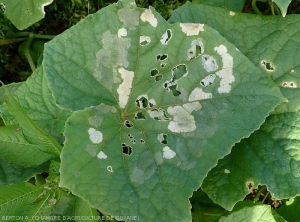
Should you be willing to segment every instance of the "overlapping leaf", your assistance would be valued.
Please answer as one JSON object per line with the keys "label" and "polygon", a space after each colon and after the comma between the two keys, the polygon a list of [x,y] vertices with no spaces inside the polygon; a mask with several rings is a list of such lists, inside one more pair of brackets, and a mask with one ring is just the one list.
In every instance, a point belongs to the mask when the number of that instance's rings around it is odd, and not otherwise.
{"label": "overlapping leaf", "polygon": [[46,45],[44,57],[44,69],[50,89],[59,105],[76,111],[71,115],[66,124],[66,141],[61,157],[61,186],[69,189],[75,194],[87,200],[93,207],[98,208],[106,214],[136,216],[143,221],[155,219],[159,221],[191,221],[189,198],[200,185],[210,169],[216,164],[218,159],[229,153],[234,143],[247,136],[260,125],[275,106],[283,101],[282,95],[271,79],[256,67],[231,44],[209,27],[201,24],[169,24],[153,9],[138,9],[132,1],[121,1],[102,10],[79,23]]}
{"label": "overlapping leaf", "polygon": [[23,182],[24,181],[26,181],[35,174],[38,173],[46,172],[48,170],[49,164],[50,163],[46,163],[33,167],[24,167],[14,164],[12,164],[0,159],[0,186],[5,185]]}
{"label": "overlapping leaf", "polygon": [[7,0],[0,0],[1,8],[8,19],[20,30],[26,29],[26,28],[44,18],[45,14],[44,7],[52,3],[54,1],[52,0],[13,0],[15,1]]}
{"label": "overlapping leaf", "polygon": [[235,44],[256,65],[271,76],[274,81],[280,86],[282,92],[288,100],[288,103],[282,105],[277,108],[258,131],[234,147],[231,154],[219,162],[217,167],[212,170],[203,184],[203,188],[213,200],[230,210],[237,201],[242,199],[249,192],[249,188],[257,187],[258,184],[266,184],[272,195],[279,199],[292,197],[300,193],[300,171],[299,144],[300,108],[299,83],[300,61],[296,58],[300,56],[299,40],[300,16],[288,16],[284,19],[280,17],[271,17],[242,14],[233,14],[228,11],[206,6],[187,4],[177,11],[171,21],[194,22],[206,23],[217,29],[227,39]]}

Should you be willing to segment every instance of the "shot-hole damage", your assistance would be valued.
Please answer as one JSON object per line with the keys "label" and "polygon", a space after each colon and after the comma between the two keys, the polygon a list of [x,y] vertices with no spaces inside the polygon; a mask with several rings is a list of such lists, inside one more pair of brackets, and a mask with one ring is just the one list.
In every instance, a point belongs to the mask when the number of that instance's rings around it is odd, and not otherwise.
{"label": "shot-hole damage", "polygon": [[216,77],[216,76],[215,74],[211,74],[207,76],[200,81],[200,84],[204,87],[208,86],[213,84]]}
{"label": "shot-hole damage", "polygon": [[211,99],[212,97],[212,93],[208,93],[204,92],[202,88],[195,88],[191,93],[188,99],[189,102],[197,101],[207,99]]}
{"label": "shot-hole damage", "polygon": [[168,57],[168,55],[166,54],[158,54],[156,57],[157,60],[159,61],[163,61],[167,59]]}
{"label": "shot-hole damage", "polygon": [[214,57],[206,54],[205,54],[203,55],[202,56],[202,63],[204,67],[207,72],[211,72],[216,70],[218,69],[218,65]]}
{"label": "shot-hole damage", "polygon": [[262,59],[261,64],[267,71],[272,72],[275,70],[275,69],[272,63],[268,62],[264,60],[263,61]]}
{"label": "shot-hole damage", "polygon": [[168,91],[172,91],[173,96],[178,96],[182,93],[178,90],[177,91],[179,81],[182,77],[186,77],[188,73],[188,71],[186,65],[182,64],[180,64],[173,68],[172,69],[172,79],[168,81],[165,82],[163,86]]}
{"label": "shot-hole damage", "polygon": [[145,9],[145,10],[141,15],[141,17],[140,17],[143,22],[149,22],[151,26],[152,25],[154,27],[158,26],[157,25],[157,21],[158,22],[151,10],[152,9]]}
{"label": "shot-hole damage", "polygon": [[191,36],[198,35],[200,31],[204,31],[204,24],[196,23],[180,23],[180,28],[181,26],[182,32],[184,32],[187,36]]}
{"label": "shot-hole damage", "polygon": [[246,182],[246,188],[250,191],[248,192],[252,192],[252,191],[254,187],[254,182],[250,180]]}
{"label": "shot-hole damage", "polygon": [[294,82],[283,82],[282,85],[283,87],[288,88],[297,88],[297,84]]}
{"label": "shot-hole damage", "polygon": [[146,119],[145,115],[141,112],[137,112],[139,113],[135,113],[135,117],[134,118],[138,120],[145,120]]}
{"label": "shot-hole damage", "polygon": [[160,121],[166,121],[170,119],[166,114],[166,111],[162,109],[151,109],[153,110],[148,110],[147,112],[152,119]]}
{"label": "shot-hole damage", "polygon": [[140,138],[140,143],[145,143],[145,140],[141,139]]}
{"label": "shot-hole damage", "polygon": [[112,173],[113,173],[113,169],[112,166],[107,166],[107,170]]}
{"label": "shot-hole damage", "polygon": [[122,68],[118,69],[118,70],[121,75],[121,79],[122,77],[123,81],[119,86],[117,90],[117,91],[119,95],[119,104],[121,108],[125,108],[125,107],[127,104],[131,90],[132,86],[132,82],[134,77],[134,72],[123,69],[125,68]]}
{"label": "shot-hole damage", "polygon": [[145,46],[149,44],[151,42],[151,38],[148,36],[140,36],[139,42],[141,46]]}
{"label": "shot-hole damage", "polygon": [[122,143],[121,147],[122,145],[122,150],[123,154],[127,155],[131,155],[132,153],[133,148],[129,146],[124,143]]}
{"label": "shot-hole damage", "polygon": [[186,65],[182,64],[181,64],[177,66],[172,69],[172,73],[173,77],[174,80],[178,80],[184,76],[185,76],[189,73],[188,72]]}
{"label": "shot-hole damage", "polygon": [[163,144],[167,144],[168,143],[167,140],[167,135],[165,134],[158,134],[157,138],[160,143]]}
{"label": "shot-hole damage", "polygon": [[118,37],[120,38],[128,36],[127,35],[127,30],[124,28],[122,28],[118,30]]}
{"label": "shot-hole damage", "polygon": [[202,54],[203,54],[204,50],[204,46],[202,41],[199,37],[199,39],[193,40],[191,44],[191,48],[188,50],[187,54],[188,60],[192,60],[192,59],[196,58]]}
{"label": "shot-hole damage", "polygon": [[167,159],[171,159],[175,157],[176,155],[176,154],[172,149],[171,151],[170,147],[166,146],[163,148],[163,158]]}
{"label": "shot-hole damage", "polygon": [[102,151],[101,151],[97,154],[97,158],[100,159],[107,159],[107,155]]}
{"label": "shot-hole damage", "polygon": [[141,109],[149,107],[148,106],[148,96],[146,95],[142,95],[138,97],[136,101],[136,105],[139,106],[137,107]]}
{"label": "shot-hole damage", "polygon": [[91,128],[90,127],[88,131],[89,137],[92,143],[97,144],[101,143],[103,139],[103,136],[101,132],[96,130],[97,129]]}
{"label": "shot-hole damage", "polygon": [[172,36],[172,32],[169,28],[162,36],[160,42],[162,42],[160,43],[164,45],[168,44],[168,43],[170,40]]}
{"label": "shot-hole damage", "polygon": [[159,75],[155,76],[155,81],[160,81],[162,79],[162,75]]}
{"label": "shot-hole damage", "polygon": [[192,112],[198,110],[202,108],[201,104],[198,102],[194,102],[190,103],[187,103],[180,106],[179,105],[175,106],[168,107],[167,112],[173,117],[168,126],[168,129],[173,132],[177,133],[186,132],[191,132],[195,130],[196,128],[196,122],[193,115],[191,115]]}
{"label": "shot-hole damage", "polygon": [[221,79],[220,82],[220,87],[218,88],[218,92],[221,93],[229,93],[231,90],[231,85],[235,80],[235,78],[233,74],[233,57],[229,54],[226,46],[221,44],[217,47],[214,48],[214,49],[222,58],[222,65],[223,63],[222,69],[216,72],[216,75]]}
{"label": "shot-hole damage", "polygon": [[156,69],[152,69],[150,72],[151,77],[154,77],[158,75],[159,73],[160,72]]}
{"label": "shot-hole damage", "polygon": [[133,126],[133,125],[129,120],[125,120],[124,123],[124,125],[128,128],[134,127]]}
{"label": "shot-hole damage", "polygon": [[161,65],[161,68],[165,68],[166,64],[167,63],[161,63],[160,67]]}

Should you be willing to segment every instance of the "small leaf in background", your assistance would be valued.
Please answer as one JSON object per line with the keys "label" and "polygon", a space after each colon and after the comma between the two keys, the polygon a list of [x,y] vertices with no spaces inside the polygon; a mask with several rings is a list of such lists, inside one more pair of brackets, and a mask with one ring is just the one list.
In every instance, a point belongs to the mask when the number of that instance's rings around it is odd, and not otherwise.
{"label": "small leaf in background", "polygon": [[203,0],[194,0],[191,2],[198,4],[203,4],[212,6],[217,7],[221,7],[234,12],[241,12],[244,6],[245,2],[245,0],[209,0],[211,1]]}
{"label": "small leaf in background", "polygon": [[9,20],[20,30],[26,29],[27,28],[33,24],[44,18],[45,14],[44,7],[52,3],[54,1],[52,0],[0,0],[1,7],[4,12],[4,13]]}
{"label": "small leaf in background", "polygon": [[143,221],[187,221],[191,220],[189,197],[197,190],[210,169],[217,164],[217,160],[229,153],[234,143],[248,136],[262,124],[268,114],[280,103],[284,101],[279,89],[270,78],[256,67],[231,44],[214,30],[203,24],[181,24],[169,25],[153,8],[141,9],[134,6],[133,1],[122,1],[123,5],[117,4],[111,5],[88,17],[45,45],[43,68],[50,88],[58,105],[75,111],[66,122],[64,149],[61,154],[61,175],[60,186],[69,189],[74,194],[82,197],[105,214],[138,216]]}
{"label": "small leaf in background", "polygon": [[292,0],[271,0],[276,3],[276,4],[280,10],[283,17],[285,17],[287,13],[288,6],[289,6]]}

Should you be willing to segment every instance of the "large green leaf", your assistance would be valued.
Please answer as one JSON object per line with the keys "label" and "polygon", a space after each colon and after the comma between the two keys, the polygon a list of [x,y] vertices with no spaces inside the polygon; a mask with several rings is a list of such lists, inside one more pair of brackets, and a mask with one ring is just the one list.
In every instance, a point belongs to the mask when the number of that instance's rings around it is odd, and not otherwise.
{"label": "large green leaf", "polygon": [[61,186],[69,189],[106,214],[137,216],[143,221],[149,221],[155,219],[159,221],[191,221],[189,198],[200,185],[210,169],[217,164],[217,160],[229,153],[233,144],[245,137],[259,127],[271,110],[279,103],[283,101],[282,95],[270,78],[256,67],[231,44],[210,27],[199,24],[169,24],[152,8],[146,10],[138,8],[130,1],[112,5],[87,18],[46,44],[44,58],[44,69],[50,89],[59,105],[76,111],[67,120],[65,133],[66,141],[61,156]]}
{"label": "large green leaf", "polygon": [[[280,86],[282,92],[288,100],[288,103],[279,106],[266,121],[258,131],[234,147],[231,154],[219,162],[217,167],[212,170],[203,184],[203,188],[213,200],[230,210],[237,201],[243,199],[252,187],[256,187],[260,184],[266,184],[272,195],[279,199],[293,197],[300,193],[299,172],[300,167],[299,148],[300,107],[299,84],[300,61],[296,59],[300,56],[299,40],[300,16],[288,16],[288,18],[259,16],[235,13],[234,15],[225,10],[210,7],[187,4],[178,11],[172,21],[199,22],[206,22],[215,28],[230,41],[235,43],[238,48],[248,56],[251,61],[272,77],[276,84]],[[188,19],[178,15],[186,15],[189,11]]]}
{"label": "large green leaf", "polygon": [[0,0],[1,8],[3,9],[4,13],[9,20],[20,30],[27,28],[33,24],[44,18],[45,14],[44,7],[52,3],[54,1],[52,0]]}

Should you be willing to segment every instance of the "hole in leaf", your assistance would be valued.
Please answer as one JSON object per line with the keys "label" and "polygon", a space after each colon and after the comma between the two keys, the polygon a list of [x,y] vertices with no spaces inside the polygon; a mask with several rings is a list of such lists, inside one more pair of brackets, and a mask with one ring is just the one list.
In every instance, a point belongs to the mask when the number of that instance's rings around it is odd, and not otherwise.
{"label": "hole in leaf", "polygon": [[172,70],[173,74],[172,72],[173,78],[174,80],[178,80],[183,77],[183,76],[187,74],[187,69],[186,65],[179,65],[174,68]]}
{"label": "hole in leaf", "polygon": [[159,73],[157,69],[154,69],[150,71],[150,75],[153,77],[157,75]]}
{"label": "hole in leaf", "polygon": [[146,97],[142,96],[140,97],[136,100],[136,102],[137,106],[142,109],[143,108],[147,108],[148,106],[148,99]]}
{"label": "hole in leaf", "polygon": [[261,63],[267,70],[268,71],[273,72],[275,69],[271,63],[263,60],[262,59]]}
{"label": "hole in leaf", "polygon": [[130,123],[130,121],[126,120],[125,119],[124,124],[127,128],[129,128],[133,127],[133,124]]}
{"label": "hole in leaf", "polygon": [[207,72],[209,72],[214,71],[218,69],[218,65],[216,61],[213,56],[207,55],[206,54],[202,56],[202,62],[204,67]]}
{"label": "hole in leaf", "polygon": [[140,36],[140,45],[143,46],[148,45],[151,41],[150,37],[148,36]]}
{"label": "hole in leaf", "polygon": [[157,55],[156,59],[162,61],[167,59],[168,57],[168,55],[166,54],[161,54]]}
{"label": "hole in leaf", "polygon": [[142,139],[141,138],[140,143],[144,143],[146,142]]}
{"label": "hole in leaf", "polygon": [[162,44],[165,45],[168,43],[172,36],[172,34],[171,30],[168,29],[163,35],[160,41],[161,41]]}
{"label": "hole in leaf", "polygon": [[212,74],[208,76],[201,80],[200,84],[205,87],[206,86],[213,84],[214,80],[215,80],[216,76],[215,74]]}
{"label": "hole in leaf", "polygon": [[193,40],[191,44],[191,48],[189,49],[187,54],[188,58],[188,60],[191,60],[201,55],[204,51],[204,47],[203,43],[201,39],[195,39],[197,40]]}
{"label": "hole in leaf", "polygon": [[153,109],[148,111],[147,111],[151,118],[156,119],[154,120],[164,121],[169,120],[169,118],[166,114],[166,112],[162,109]]}
{"label": "hole in leaf", "polygon": [[250,180],[251,181],[247,181],[246,184],[247,189],[251,192],[254,186],[254,182]]}
{"label": "hole in leaf", "polygon": [[123,154],[130,155],[132,154],[132,147],[129,146],[124,143],[122,143],[122,150]]}
{"label": "hole in leaf", "polygon": [[155,77],[155,81],[160,81],[162,79],[162,75],[159,75]]}
{"label": "hole in leaf", "polygon": [[142,112],[139,112],[135,114],[135,119],[143,120],[146,119],[146,118]]}
{"label": "hole in leaf", "polygon": [[163,63],[161,64],[161,68],[164,68],[166,65],[167,64]]}
{"label": "hole in leaf", "polygon": [[157,138],[161,144],[167,144],[167,135],[165,134],[158,134],[158,137]]}
{"label": "hole in leaf", "polygon": [[130,139],[133,139],[134,138],[131,134],[127,134]]}

